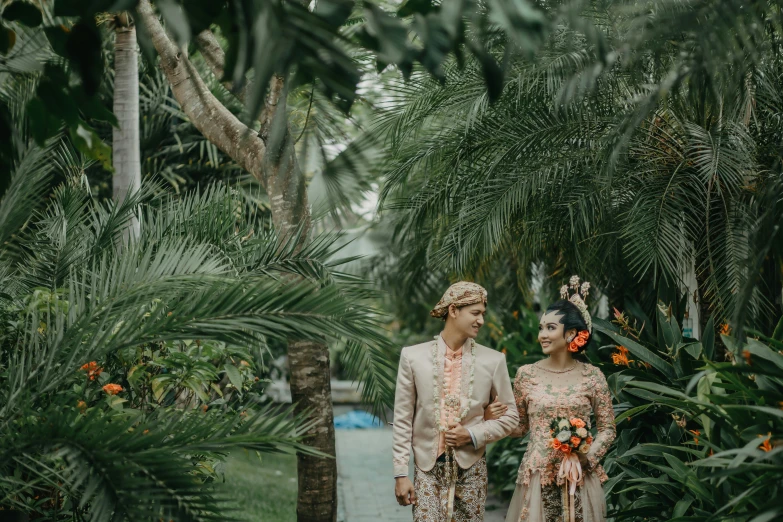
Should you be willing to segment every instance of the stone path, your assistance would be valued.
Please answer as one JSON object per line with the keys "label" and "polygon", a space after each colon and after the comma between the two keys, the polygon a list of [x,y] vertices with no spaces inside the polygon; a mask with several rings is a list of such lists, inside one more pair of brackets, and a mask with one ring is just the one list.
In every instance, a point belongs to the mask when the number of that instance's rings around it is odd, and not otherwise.
{"label": "stone path", "polygon": [[[412,522],[411,507],[401,507],[396,503],[391,459],[392,449],[392,429],[343,430],[337,429],[336,434],[336,441],[338,472],[338,522]],[[487,502],[486,522],[503,522],[505,514],[506,505],[491,497]]]}

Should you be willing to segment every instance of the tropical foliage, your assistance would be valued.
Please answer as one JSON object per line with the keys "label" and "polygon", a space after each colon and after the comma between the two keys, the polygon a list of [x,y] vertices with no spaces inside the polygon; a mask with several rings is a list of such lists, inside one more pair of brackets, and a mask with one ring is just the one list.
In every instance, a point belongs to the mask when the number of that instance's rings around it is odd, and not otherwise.
{"label": "tropical foliage", "polygon": [[[627,7],[621,2],[591,2],[574,7],[573,17],[562,16],[533,61],[518,53],[512,42],[500,35],[492,41],[492,52],[508,57],[508,80],[498,101],[492,105],[484,90],[479,61],[447,62],[444,86],[422,72],[390,92],[385,111],[378,115],[376,132],[389,151],[382,205],[396,225],[397,278],[407,282],[405,290],[419,288],[433,270],[456,275],[489,273],[491,265],[511,266],[526,291],[534,270],[543,262],[548,274],[582,272],[620,307],[624,294],[645,293],[644,308],[650,315],[657,300],[657,287],[677,285],[690,270],[696,274],[702,323],[711,315],[733,320],[740,312],[772,329],[776,315],[772,308],[780,282],[780,251],[770,250],[767,220],[780,219],[780,152],[774,144],[780,135],[780,9],[776,2],[650,2]],[[545,3],[555,13],[559,2]],[[760,250],[774,255],[758,257]]]}
{"label": "tropical foliage", "polygon": [[[75,519],[106,520],[120,514],[132,519],[227,520],[225,492],[218,494],[205,485],[216,478],[216,464],[231,448],[242,447],[262,451],[309,451],[298,434],[310,426],[263,402],[255,369],[264,363],[265,339],[297,336],[344,340],[369,355],[384,345],[373,310],[361,304],[370,295],[359,280],[338,273],[331,237],[318,237],[299,250],[260,227],[254,210],[230,188],[219,185],[180,197],[156,195],[153,186],[118,204],[97,204],[79,179],[69,178],[48,197],[56,152],[67,146],[61,141],[46,149],[31,146],[23,155],[0,206],[4,246],[0,251],[2,282],[0,377],[3,431],[2,507],[21,509],[47,520]],[[142,234],[138,240],[123,244],[121,232],[135,212],[140,216]],[[357,355],[358,373],[368,370]]]}
{"label": "tropical foliage", "polygon": [[[614,520],[683,521],[729,520],[739,522],[776,520],[782,513],[777,497],[783,476],[783,400],[783,320],[770,338],[756,333],[743,344],[737,344],[725,325],[719,340],[709,335],[699,341],[682,336],[676,308],[660,303],[655,320],[617,311],[612,322],[597,320],[596,327],[607,344],[589,353],[593,363],[600,364],[616,401],[617,440],[604,461],[611,480],[605,484],[610,515]],[[513,491],[517,467],[526,446],[513,440],[499,442],[490,455],[491,480],[507,492]],[[732,361],[726,362],[716,357],[716,345],[721,342],[728,346]],[[601,364],[599,357],[607,353],[612,362]]]}

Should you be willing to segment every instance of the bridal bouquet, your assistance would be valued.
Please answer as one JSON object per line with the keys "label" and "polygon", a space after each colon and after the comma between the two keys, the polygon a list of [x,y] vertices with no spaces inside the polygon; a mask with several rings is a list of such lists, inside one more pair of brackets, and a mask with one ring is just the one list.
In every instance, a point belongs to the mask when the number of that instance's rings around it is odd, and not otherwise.
{"label": "bridal bouquet", "polygon": [[553,420],[550,425],[550,431],[552,438],[550,444],[553,449],[557,451],[561,451],[564,455],[569,455],[573,452],[578,452],[584,454],[588,453],[593,439],[586,427],[586,422],[579,418],[576,417],[572,418],[558,418]]}

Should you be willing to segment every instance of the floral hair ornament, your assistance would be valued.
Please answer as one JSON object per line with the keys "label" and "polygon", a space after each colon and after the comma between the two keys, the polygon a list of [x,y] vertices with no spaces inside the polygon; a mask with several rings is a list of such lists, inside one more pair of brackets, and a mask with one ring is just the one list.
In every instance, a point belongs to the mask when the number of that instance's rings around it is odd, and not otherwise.
{"label": "floral hair ornament", "polygon": [[590,283],[586,281],[580,284],[580,277],[575,275],[570,278],[569,284],[561,286],[560,292],[561,298],[567,300],[576,306],[585,322],[587,326],[587,330],[580,331],[574,339],[569,343],[568,350],[572,352],[576,352],[586,345],[592,332],[592,319],[585,300],[589,293]]}

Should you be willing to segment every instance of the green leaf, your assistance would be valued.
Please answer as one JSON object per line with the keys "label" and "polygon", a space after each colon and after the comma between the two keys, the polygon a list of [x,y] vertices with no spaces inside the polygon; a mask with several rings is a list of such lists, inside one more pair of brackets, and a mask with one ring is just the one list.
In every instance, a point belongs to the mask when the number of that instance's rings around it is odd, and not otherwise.
{"label": "green leaf", "polygon": [[652,407],[654,404],[644,404],[627,410],[618,415],[615,420],[615,424],[620,424],[624,420],[629,417],[636,415],[638,413],[643,412]]}
{"label": "green leaf", "polygon": [[691,498],[685,498],[678,501],[675,506],[673,512],[673,517],[677,517],[684,516],[687,511],[695,499]]}
{"label": "green leaf", "polygon": [[233,365],[227,362],[224,367],[224,368],[229,379],[232,384],[237,390],[241,395],[243,389],[243,381],[240,373],[238,369]]}
{"label": "green leaf", "polygon": [[773,333],[772,338],[774,340],[779,341],[783,341],[783,317],[781,317],[776,326]]}
{"label": "green leaf", "polygon": [[77,149],[89,157],[99,161],[107,171],[113,172],[112,159],[112,150],[110,146],[104,143],[93,129],[84,122],[79,122],[76,126],[69,129],[69,133],[72,141]]}
{"label": "green leaf", "polygon": [[661,333],[662,333],[664,342],[668,351],[673,352],[676,346],[680,344],[682,340],[682,336],[680,328],[673,313],[669,313],[670,308],[669,307],[665,313],[663,309],[667,306],[660,302],[657,307],[658,321],[658,325]]}
{"label": "green leaf", "polygon": [[11,21],[16,21],[29,27],[38,27],[42,22],[42,15],[39,9],[32,4],[17,0],[6,7],[2,13],[2,18]]}
{"label": "green leaf", "polygon": [[321,19],[334,28],[339,28],[346,21],[353,11],[354,4],[354,0],[319,0],[316,5],[314,13]]}
{"label": "green leaf", "polygon": [[704,349],[705,359],[712,361],[714,358],[714,351],[715,333],[714,316],[711,316],[708,320],[702,333],[701,343]]}

